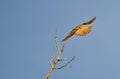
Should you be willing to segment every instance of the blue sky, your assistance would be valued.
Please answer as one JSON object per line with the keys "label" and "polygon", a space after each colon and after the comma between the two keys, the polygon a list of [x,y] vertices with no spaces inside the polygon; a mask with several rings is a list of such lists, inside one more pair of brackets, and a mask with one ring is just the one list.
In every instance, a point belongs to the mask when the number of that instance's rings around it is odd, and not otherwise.
{"label": "blue sky", "polygon": [[[92,24],[93,28],[92,27],[92,32],[88,35],[84,37],[78,37],[76,36],[72,39],[68,41],[66,45],[64,50],[63,57],[68,58],[68,59],[75,55],[76,59],[69,65],[73,67],[71,69],[67,67],[63,69],[54,71],[49,79],[58,79],[56,78],[65,79],[77,79],[75,78],[84,79],[120,79],[120,34],[120,30],[119,32],[120,26],[119,27],[120,19],[120,1],[118,0],[63,0],[0,0],[0,79],[43,79],[47,73],[49,68],[49,58],[52,52],[55,48],[54,36],[56,28],[58,29],[59,40],[61,41],[66,35],[72,29],[77,25],[81,23],[89,20],[96,16],[97,18],[94,24]],[[59,43],[61,46],[61,42]]]}

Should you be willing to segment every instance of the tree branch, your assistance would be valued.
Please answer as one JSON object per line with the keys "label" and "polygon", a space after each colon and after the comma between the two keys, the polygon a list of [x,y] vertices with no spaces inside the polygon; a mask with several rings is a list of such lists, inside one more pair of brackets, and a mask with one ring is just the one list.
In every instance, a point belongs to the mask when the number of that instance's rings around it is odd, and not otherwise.
{"label": "tree branch", "polygon": [[54,68],[56,69],[61,69],[65,67],[75,59],[75,56],[73,56],[73,58],[65,64],[62,66]]}
{"label": "tree branch", "polygon": [[[56,43],[56,48],[58,53],[58,56],[56,58],[53,63],[53,54],[50,56],[50,68],[46,76],[45,76],[45,79],[49,79],[50,76],[54,69],[60,69],[68,65],[70,63],[73,61],[75,57],[72,58],[71,60],[66,63],[66,64],[64,64],[63,66],[57,68],[56,66],[58,62],[59,62],[64,59],[61,58],[61,56],[64,50],[64,48],[66,43],[63,43],[62,48],[61,49],[59,48],[59,44],[58,44],[58,35],[57,35],[57,31],[55,35],[55,43]],[[53,53],[55,53],[53,52]]]}

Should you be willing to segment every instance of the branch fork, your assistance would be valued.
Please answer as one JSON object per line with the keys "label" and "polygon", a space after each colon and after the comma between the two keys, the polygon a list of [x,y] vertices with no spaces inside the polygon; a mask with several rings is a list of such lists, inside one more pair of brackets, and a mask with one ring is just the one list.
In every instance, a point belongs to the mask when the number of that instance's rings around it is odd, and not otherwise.
{"label": "branch fork", "polygon": [[49,78],[51,74],[54,69],[61,69],[65,67],[72,62],[75,58],[75,56],[73,56],[73,58],[63,65],[59,67],[56,67],[57,63],[66,59],[67,58],[61,58],[61,56],[64,50],[64,47],[66,43],[64,41],[63,44],[61,50],[58,44],[58,37],[56,32],[55,36],[56,34],[55,39],[56,47],[58,54],[58,55],[55,60],[53,60],[54,54],[54,50],[51,56],[50,57],[50,69],[45,77],[45,79],[49,79]]}

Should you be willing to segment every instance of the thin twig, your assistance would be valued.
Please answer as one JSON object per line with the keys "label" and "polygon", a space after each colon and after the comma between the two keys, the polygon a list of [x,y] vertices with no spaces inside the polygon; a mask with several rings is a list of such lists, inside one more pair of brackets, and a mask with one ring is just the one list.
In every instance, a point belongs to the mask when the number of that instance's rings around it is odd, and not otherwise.
{"label": "thin twig", "polygon": [[53,51],[51,56],[50,57],[50,64],[52,67],[53,61],[54,51]]}
{"label": "thin twig", "polygon": [[[56,43],[56,48],[58,53],[58,55],[54,61],[54,62],[53,62],[53,54],[51,55],[51,57],[50,57],[50,69],[45,77],[45,79],[49,79],[49,78],[54,69],[60,69],[66,66],[74,60],[75,57],[74,57],[64,65],[58,68],[56,68],[57,63],[60,62],[62,60],[61,55],[62,55],[64,49],[64,47],[66,43],[63,43],[62,48],[61,49],[59,48],[59,44],[58,44],[58,35],[57,35],[57,30],[56,30],[56,34],[55,34],[55,43]],[[54,52],[53,52],[54,53]],[[53,62],[53,63],[52,63]]]}
{"label": "thin twig", "polygon": [[[56,32],[55,37],[56,48],[58,52],[58,56],[57,57],[54,61],[54,62],[52,65],[52,60],[53,56],[52,58],[53,54],[50,58],[50,65],[51,63],[50,69],[45,77],[45,79],[49,79],[50,76],[52,72],[55,68],[57,63],[60,61],[61,55],[62,54],[58,44],[58,37]],[[63,47],[63,49],[64,49],[64,48]]]}
{"label": "thin twig", "polygon": [[73,58],[65,64],[62,66],[54,68],[56,69],[61,69],[65,67],[72,62],[75,58],[75,56],[73,56]]}
{"label": "thin twig", "polygon": [[57,30],[56,28],[55,38],[56,46],[58,53],[60,53],[61,52],[58,44],[58,37]]}
{"label": "thin twig", "polygon": [[64,41],[62,47],[61,52],[63,52],[65,44],[67,43],[65,42]]}

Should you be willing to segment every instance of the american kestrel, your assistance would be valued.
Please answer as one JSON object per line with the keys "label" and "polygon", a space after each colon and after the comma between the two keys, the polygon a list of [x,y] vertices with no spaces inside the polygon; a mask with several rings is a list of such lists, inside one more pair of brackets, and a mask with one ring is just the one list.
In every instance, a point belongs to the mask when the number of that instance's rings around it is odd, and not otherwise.
{"label": "american kestrel", "polygon": [[89,25],[92,24],[96,18],[95,16],[94,18],[88,21],[81,24],[77,26],[69,32],[67,36],[61,41],[64,42],[65,42],[69,39],[74,35],[80,36],[84,36],[90,32],[92,27],[92,26]]}

